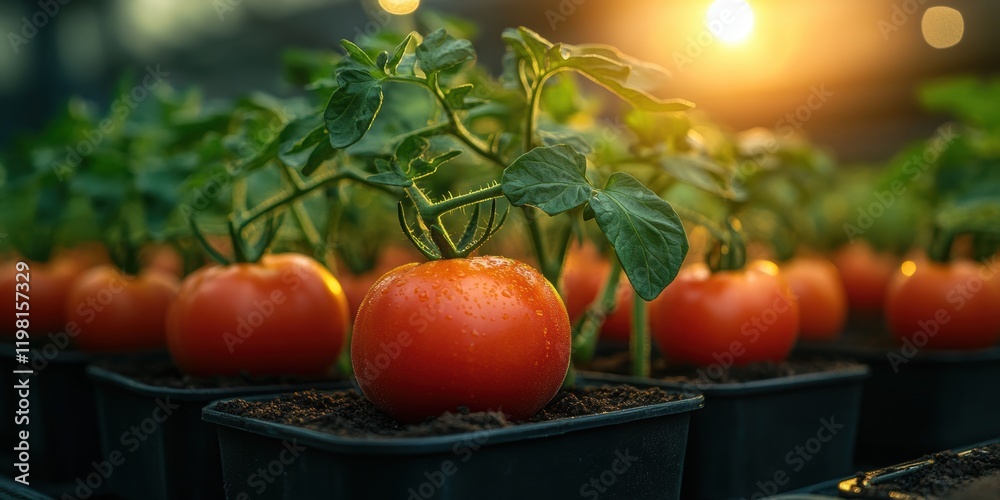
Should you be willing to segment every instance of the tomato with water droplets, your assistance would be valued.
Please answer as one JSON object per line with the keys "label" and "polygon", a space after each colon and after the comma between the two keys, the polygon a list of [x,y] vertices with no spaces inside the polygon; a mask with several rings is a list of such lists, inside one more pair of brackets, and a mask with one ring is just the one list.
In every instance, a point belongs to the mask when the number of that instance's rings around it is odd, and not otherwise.
{"label": "tomato with water droplets", "polygon": [[360,388],[372,403],[401,421],[412,422],[467,406],[471,411],[498,410],[517,420],[529,417],[549,402],[559,389],[570,363],[571,331],[567,311],[555,289],[537,270],[523,263],[502,257],[475,257],[403,265],[382,276],[364,297],[355,322],[351,347],[352,363]]}

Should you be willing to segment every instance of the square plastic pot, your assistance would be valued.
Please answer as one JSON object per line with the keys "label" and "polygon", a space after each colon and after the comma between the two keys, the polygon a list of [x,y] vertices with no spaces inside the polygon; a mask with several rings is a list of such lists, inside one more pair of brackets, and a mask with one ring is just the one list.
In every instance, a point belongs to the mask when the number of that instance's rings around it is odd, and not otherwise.
{"label": "square plastic pot", "polygon": [[223,398],[240,397],[284,391],[345,388],[351,386],[347,381],[292,385],[275,385],[219,388],[185,389],[153,386],[100,367],[89,367],[86,374],[95,382],[97,407],[100,420],[100,438],[106,461],[116,452],[122,458],[107,479],[114,494],[126,498],[161,499],[224,499],[218,440],[213,426],[202,421],[201,412],[206,403]]}
{"label": "square plastic pot", "polygon": [[[850,498],[878,498],[911,499],[922,498],[900,491],[875,491],[874,488],[881,484],[906,476],[919,473],[922,469],[933,464],[933,458],[923,458],[867,472],[845,479],[839,483],[838,488],[840,496]],[[1000,438],[953,450],[960,454],[967,453],[972,450],[991,444],[1000,443]],[[950,498],[954,492],[943,491],[935,493],[935,497]]]}
{"label": "square plastic pot", "polygon": [[993,391],[1000,385],[1000,347],[975,352],[883,349],[838,344],[834,345],[811,344],[798,347],[798,353],[830,355],[868,364],[872,376],[865,381],[856,461],[861,464],[884,465],[945,449],[953,449],[1000,436],[1000,400]]}
{"label": "square plastic pot", "polygon": [[[298,499],[303,498],[495,499],[540,498],[625,498],[634,500],[679,498],[690,414],[703,406],[703,396],[688,393],[682,400],[602,414],[520,425],[499,429],[431,437],[395,438],[348,438],[304,428],[244,418],[217,411],[214,403],[204,409],[204,420],[217,425],[228,498]],[[276,398],[276,395],[251,398],[258,401]]]}
{"label": "square plastic pot", "polygon": [[740,383],[688,385],[658,380],[590,372],[582,372],[581,376],[592,382],[644,383],[675,390],[699,390],[705,397],[705,408],[692,417],[682,491],[683,498],[762,498],[851,473],[863,381],[867,375],[867,369],[860,367]]}
{"label": "square plastic pot", "polygon": [[[55,349],[53,344],[40,348],[32,348],[30,355],[34,372],[29,376],[29,395],[30,419],[28,425],[32,469],[31,474],[32,485],[49,494],[57,496],[64,492],[73,493],[76,482],[94,471],[92,463],[102,461],[94,384],[85,374],[87,366],[97,363],[131,360],[157,360],[166,358],[166,353],[101,354]],[[0,344],[0,371],[10,374],[8,385],[13,386],[14,376],[11,372],[16,365],[14,344]],[[15,432],[24,428],[13,424],[13,405],[17,405],[16,395],[12,390],[4,404],[5,415],[11,415],[3,436],[14,436]],[[100,485],[91,489],[94,495],[106,492],[106,482],[101,480]],[[4,449],[9,455],[11,446]]]}

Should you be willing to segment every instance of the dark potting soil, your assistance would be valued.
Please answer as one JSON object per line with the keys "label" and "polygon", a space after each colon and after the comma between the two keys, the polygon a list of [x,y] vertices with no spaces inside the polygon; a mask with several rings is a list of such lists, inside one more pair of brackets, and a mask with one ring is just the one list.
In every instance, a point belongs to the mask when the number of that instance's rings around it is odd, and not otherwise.
{"label": "dark potting soil", "polygon": [[995,499],[1000,498],[1000,444],[992,444],[972,451],[963,455],[948,451],[935,454],[927,458],[933,459],[933,463],[893,481],[880,484],[871,489],[870,493],[877,497],[888,496],[889,492],[895,491],[930,498]]}
{"label": "dark potting soil", "polygon": [[146,363],[128,363],[106,364],[101,367],[148,385],[159,387],[179,389],[197,389],[230,388],[254,386],[290,385],[337,381],[342,379],[336,376],[326,377],[277,376],[252,375],[245,373],[237,375],[195,377],[183,373],[171,362],[148,362]]}
{"label": "dark potting soil", "polygon": [[[812,373],[836,371],[863,366],[849,361],[823,359],[796,359],[779,363],[769,362],[758,362],[725,368],[720,365],[707,367],[693,367],[669,365],[662,358],[652,361],[650,377],[679,383],[708,384],[739,383],[779,378]],[[629,353],[625,352],[595,359],[588,365],[582,368],[586,370],[623,375],[631,375],[631,364]]]}
{"label": "dark potting soil", "polygon": [[681,394],[667,392],[657,388],[641,389],[630,386],[605,386],[593,388],[574,388],[561,390],[547,406],[526,421],[510,421],[503,413],[492,411],[472,412],[463,407],[416,424],[401,424],[377,408],[356,391],[321,392],[307,391],[287,394],[270,401],[248,402],[240,399],[218,403],[216,410],[239,416],[304,427],[347,437],[425,437],[502,428],[520,424],[596,414],[679,400],[683,398]]}

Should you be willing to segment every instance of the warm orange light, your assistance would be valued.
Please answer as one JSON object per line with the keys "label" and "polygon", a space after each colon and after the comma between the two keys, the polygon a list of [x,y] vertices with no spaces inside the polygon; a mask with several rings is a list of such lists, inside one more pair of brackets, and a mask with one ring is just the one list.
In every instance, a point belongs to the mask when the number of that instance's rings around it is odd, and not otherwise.
{"label": "warm orange light", "polygon": [[414,12],[419,6],[421,0],[379,0],[379,5],[386,11],[394,15],[405,15]]}
{"label": "warm orange light", "polygon": [[773,262],[769,261],[758,261],[758,269],[766,274],[773,276],[777,276],[780,271],[778,265]]}
{"label": "warm orange light", "polygon": [[964,33],[964,20],[962,14],[957,10],[949,7],[935,6],[927,9],[922,18],[921,28],[925,41],[932,47],[941,49],[953,46],[960,42]]}
{"label": "warm orange light", "polygon": [[901,264],[901,268],[900,269],[903,274],[908,277],[912,276],[916,270],[916,263],[911,260],[907,260]]}
{"label": "warm orange light", "polygon": [[713,35],[721,41],[728,44],[740,44],[748,39],[753,30],[754,24],[754,14],[746,0],[717,0],[709,7],[706,18],[706,25]]}

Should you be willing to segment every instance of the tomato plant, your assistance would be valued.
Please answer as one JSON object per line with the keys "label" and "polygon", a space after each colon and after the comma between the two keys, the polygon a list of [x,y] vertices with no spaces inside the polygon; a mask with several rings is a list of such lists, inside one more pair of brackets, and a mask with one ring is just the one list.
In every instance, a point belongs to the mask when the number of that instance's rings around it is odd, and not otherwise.
{"label": "tomato plant", "polygon": [[405,265],[388,272],[375,283],[362,304],[354,328],[352,347],[353,366],[361,389],[372,402],[401,421],[417,421],[429,415],[466,405],[471,411],[500,410],[517,420],[527,418],[545,405],[560,388],[570,361],[571,330],[566,310],[554,287],[536,269],[516,261],[498,257],[476,257]]}
{"label": "tomato plant", "polygon": [[163,349],[166,344],[165,327],[166,311],[178,287],[177,278],[158,271],[141,272],[138,276],[125,276],[113,266],[98,266],[82,274],[69,289],[64,305],[66,318],[76,330],[73,342],[80,348],[89,351],[137,351]]}
{"label": "tomato plant", "polygon": [[768,261],[755,261],[738,270],[712,272],[707,265],[698,263],[684,269],[673,283],[650,306],[650,324],[652,333],[667,358],[672,361],[703,366],[719,363],[726,367],[760,361],[780,362],[786,358],[797,339],[799,328],[799,307],[776,264]]}
{"label": "tomato plant", "polygon": [[241,373],[319,375],[327,374],[336,361],[344,342],[348,326],[347,300],[337,280],[315,260],[300,254],[276,254],[263,256],[258,263],[237,263],[223,266],[211,265],[194,272],[185,279],[169,309],[166,321],[167,344],[173,360],[184,372],[194,375],[235,374]]}
{"label": "tomato plant", "polygon": [[846,294],[837,269],[829,260],[815,257],[797,257],[781,265],[781,271],[790,288],[792,294],[799,306],[800,326],[800,338],[807,340],[828,340],[838,337],[842,331],[847,316],[847,303]]}

